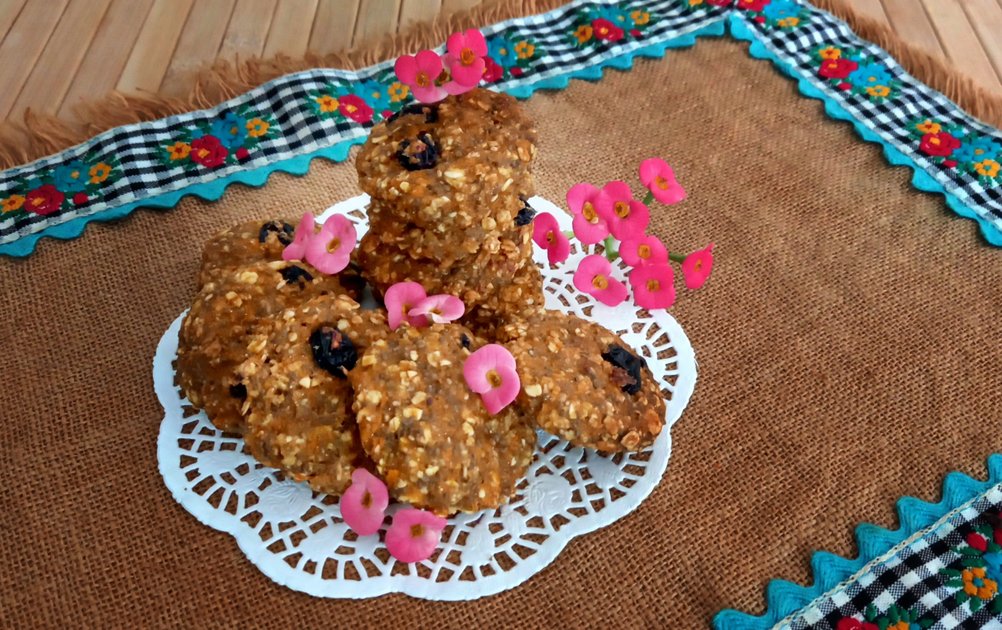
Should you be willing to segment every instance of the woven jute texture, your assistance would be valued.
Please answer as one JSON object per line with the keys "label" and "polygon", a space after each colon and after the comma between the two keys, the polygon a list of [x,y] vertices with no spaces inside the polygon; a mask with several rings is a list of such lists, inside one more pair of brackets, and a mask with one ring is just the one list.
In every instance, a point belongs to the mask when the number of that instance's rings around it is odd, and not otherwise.
{"label": "woven jute texture", "polygon": [[321,601],[271,583],[246,560],[230,537],[201,525],[171,499],[157,471],[155,445],[161,414],[151,383],[151,361],[159,336],[190,300],[201,244],[212,231],[249,218],[317,211],[356,193],[353,165],[316,162],[305,178],[274,175],[262,190],[233,186],[217,204],[188,199],[169,212],[142,211],[115,225],[92,225],[85,236],[72,242],[42,242],[38,252],[24,261],[0,260],[3,314],[0,326],[0,453],[4,471],[0,492],[0,626],[189,627],[216,626],[540,627],[704,627],[722,606],[761,612],[764,585],[770,577],[809,581],[808,559],[815,548],[853,557],[852,528],[861,520],[896,527],[893,502],[903,494],[937,501],[942,475],[955,469],[983,477],[985,456],[1002,448],[998,411],[1002,408],[1002,277],[998,251],[983,244],[973,224],[948,212],[941,197],[916,192],[909,184],[910,170],[887,166],[877,147],[861,142],[847,124],[826,119],[819,102],[801,98],[791,83],[732,41],[708,40],[659,61],[638,60],[633,71],[535,96],[525,105],[540,127],[538,181],[541,194],[557,202],[575,181],[633,180],[637,163],[652,155],[668,157],[690,193],[688,202],[654,212],[654,230],[677,252],[717,242],[715,275],[701,292],[682,294],[674,312],[696,349],[701,374],[692,402],[673,432],[673,453],[666,476],[650,498],[626,519],[572,542],[551,566],[512,591],[474,602],[434,603],[394,595],[366,601]]}

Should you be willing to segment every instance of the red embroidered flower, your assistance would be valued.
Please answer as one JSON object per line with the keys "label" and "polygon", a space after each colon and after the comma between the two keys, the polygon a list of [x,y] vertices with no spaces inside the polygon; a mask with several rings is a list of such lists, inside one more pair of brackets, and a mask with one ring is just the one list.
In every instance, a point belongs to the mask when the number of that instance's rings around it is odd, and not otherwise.
{"label": "red embroidered flower", "polygon": [[642,37],[642,32],[637,29],[631,29],[629,34],[635,38],[639,38]]}
{"label": "red embroidered flower", "polygon": [[598,18],[592,22],[593,33],[596,39],[612,42],[620,41],[624,36],[624,31],[608,20],[602,18]]}
{"label": "red embroidered flower", "polygon": [[87,203],[89,199],[86,193],[81,192],[74,195],[72,199],[73,203],[79,205]]}
{"label": "red embroidered flower", "polygon": [[342,115],[356,122],[364,124],[371,121],[374,113],[371,107],[368,106],[363,99],[353,94],[344,96],[339,99],[339,110]]}
{"label": "red embroidered flower", "polygon": [[943,166],[948,168],[952,168],[957,166],[957,161],[953,160],[944,160],[942,164],[943,164]]}
{"label": "red embroidered flower", "polygon": [[713,6],[726,7],[731,5],[732,0],[706,0],[706,3]]}
{"label": "red embroidered flower", "polygon": [[993,535],[994,542],[997,544],[1002,545],[1002,529],[995,529]]}
{"label": "red embroidered flower", "polygon": [[236,158],[241,161],[245,160],[249,157],[249,153],[247,149],[242,147],[235,152]]}
{"label": "red embroidered flower", "polygon": [[490,57],[485,57],[485,66],[483,78],[487,83],[493,83],[499,81],[503,78],[504,72],[503,68]]}
{"label": "red embroidered flower", "polygon": [[846,79],[852,72],[858,68],[858,63],[849,59],[840,58],[838,59],[825,60],[821,65],[818,71],[820,76],[830,79]]}
{"label": "red embroidered flower", "polygon": [[769,0],[738,0],[737,7],[744,10],[756,12],[762,11],[769,2]]}
{"label": "red embroidered flower", "polygon": [[845,82],[843,82],[838,84],[838,88],[844,91],[849,91],[852,87],[851,83]]}
{"label": "red embroidered flower", "polygon": [[839,621],[836,626],[836,630],[879,630],[879,627],[875,624],[868,622],[862,622],[856,619],[847,616]]}
{"label": "red embroidered flower", "polygon": [[984,552],[987,550],[988,541],[980,534],[972,532],[967,535],[966,541],[969,546],[979,551]]}
{"label": "red embroidered flower", "polygon": [[218,138],[212,135],[206,135],[191,142],[191,151],[189,155],[191,160],[203,166],[211,168],[219,166],[223,164],[228,154],[228,150],[223,146]]}
{"label": "red embroidered flower", "polygon": [[944,157],[951,155],[955,149],[960,148],[961,142],[950,134],[942,131],[934,134],[931,133],[923,135],[919,147],[922,152],[929,156]]}
{"label": "red embroidered flower", "polygon": [[510,69],[510,71],[511,75],[515,77],[519,77],[523,75],[524,71],[520,66],[515,66]]}
{"label": "red embroidered flower", "polygon": [[767,21],[766,20],[764,16],[756,16],[754,19],[755,23],[763,24]]}
{"label": "red embroidered flower", "polygon": [[43,216],[51,214],[59,210],[65,198],[64,194],[51,184],[40,186],[40,187],[27,193],[23,208],[28,211]]}

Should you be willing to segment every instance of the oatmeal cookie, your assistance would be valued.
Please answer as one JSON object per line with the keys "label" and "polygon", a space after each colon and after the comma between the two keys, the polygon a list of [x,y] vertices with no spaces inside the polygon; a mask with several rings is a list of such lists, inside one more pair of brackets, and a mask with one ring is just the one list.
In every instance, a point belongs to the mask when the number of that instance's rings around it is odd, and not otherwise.
{"label": "oatmeal cookie", "polygon": [[531,317],[544,308],[543,280],[539,267],[530,260],[526,265],[516,272],[509,283],[502,284],[483,298],[481,302],[466,312],[461,321],[484,339],[495,340],[497,333],[497,328],[512,320]]}
{"label": "oatmeal cookie", "polygon": [[305,263],[277,261],[256,263],[234,269],[205,284],[197,295],[181,326],[176,367],[179,385],[192,405],[205,410],[210,419],[222,431],[239,431],[243,425],[241,409],[246,397],[246,388],[234,371],[247,357],[247,342],[270,317],[313,296],[345,293],[336,277],[323,275]]}
{"label": "oatmeal cookie", "polygon": [[368,463],[360,444],[352,403],[352,388],[346,377],[369,345],[389,333],[385,312],[375,310],[362,310],[357,302],[346,296],[327,295],[313,298],[295,308],[288,308],[277,317],[273,326],[253,337],[248,344],[249,357],[238,370],[247,391],[245,441],[251,453],[264,464],[281,469],[294,479],[307,481],[315,491],[339,494],[350,485],[352,470]]}
{"label": "oatmeal cookie", "polygon": [[462,325],[450,324],[418,329],[406,325],[371,345],[349,376],[356,393],[354,404],[363,446],[395,498],[442,515],[497,507],[512,495],[532,460],[536,432],[515,404],[490,417],[479,396],[469,389],[463,377],[463,364],[468,355],[483,343]]}
{"label": "oatmeal cookie", "polygon": [[280,260],[285,246],[292,242],[295,229],[294,224],[278,219],[261,221],[259,220],[242,223],[217,233],[204,244],[202,255],[202,260],[197,285],[202,286],[212,278],[233,268],[257,262],[267,262]]}
{"label": "oatmeal cookie", "polygon": [[498,329],[497,340],[508,348],[515,358],[522,386],[517,402],[541,428],[576,445],[608,452],[639,450],[651,445],[664,427],[665,403],[659,386],[643,358],[635,354],[618,336],[601,326],[558,311],[542,311],[527,318],[513,321]]}

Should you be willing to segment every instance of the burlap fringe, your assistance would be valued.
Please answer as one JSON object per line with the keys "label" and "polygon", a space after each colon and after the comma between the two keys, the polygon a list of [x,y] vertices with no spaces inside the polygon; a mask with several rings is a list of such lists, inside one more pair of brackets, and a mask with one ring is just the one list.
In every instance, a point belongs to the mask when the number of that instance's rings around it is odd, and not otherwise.
{"label": "burlap fringe", "polygon": [[[453,32],[547,11],[564,4],[566,0],[493,0],[468,10],[439,18],[431,23],[417,25],[400,34],[385,36],[351,50],[323,56],[311,54],[295,59],[280,55],[270,59],[220,60],[194,75],[189,93],[179,97],[151,93],[141,94],[112,93],[100,99],[74,107],[77,121],[69,121],[27,110],[21,122],[0,122],[0,170],[23,164],[83,142],[111,128],[211,107],[282,75],[318,67],[356,69],[441,43]],[[969,113],[997,127],[1002,127],[1002,98],[989,92],[938,59],[902,40],[889,28],[854,11],[846,0],[810,0],[815,4],[845,20],[860,36],[879,45],[890,53],[915,77],[945,94]]]}

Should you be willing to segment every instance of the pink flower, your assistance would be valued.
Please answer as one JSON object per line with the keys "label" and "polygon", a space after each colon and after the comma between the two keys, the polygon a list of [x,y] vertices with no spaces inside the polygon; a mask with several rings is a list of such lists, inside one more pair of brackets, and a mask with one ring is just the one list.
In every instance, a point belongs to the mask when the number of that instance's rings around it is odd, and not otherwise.
{"label": "pink flower", "polygon": [[429,324],[427,317],[422,315],[410,316],[411,311],[426,298],[426,292],[422,285],[416,282],[398,282],[388,288],[384,296],[384,302],[387,309],[389,326],[392,331],[405,322],[416,328],[424,327]]}
{"label": "pink flower", "polygon": [[668,253],[662,242],[656,236],[649,235],[622,241],[618,252],[625,263],[632,267],[657,264],[664,264],[668,262]]}
{"label": "pink flower", "polygon": [[486,65],[484,58],[488,53],[486,41],[480,31],[471,28],[464,33],[454,33],[447,39],[447,53],[445,57],[445,63],[452,80],[443,87],[451,94],[458,94],[469,90],[478,85],[484,74]]}
{"label": "pink flower", "polygon": [[520,389],[520,380],[516,370],[515,359],[507,349],[497,343],[484,346],[468,356],[464,363],[463,372],[466,383],[473,392],[480,394],[485,407],[490,415],[495,415],[515,400]]}
{"label": "pink flower", "polygon": [[687,288],[693,290],[697,289],[704,285],[711,273],[713,264],[713,258],[712,251],[714,246],[711,242],[705,249],[694,252],[688,255],[681,264],[685,283]]}
{"label": "pink flower", "polygon": [[296,229],[293,241],[285,247],[282,253],[282,258],[287,261],[302,260],[306,253],[307,246],[314,234],[315,230],[315,220],[312,213],[306,211],[303,215]]}
{"label": "pink flower", "polygon": [[447,524],[446,520],[429,512],[412,508],[405,508],[400,510],[394,515],[392,523],[386,534],[385,540],[386,548],[393,557],[402,562],[409,563],[422,561],[430,557],[437,547],[440,541],[442,531]]}
{"label": "pink flower", "polygon": [[647,228],[650,220],[650,214],[646,205],[633,199],[632,192],[627,184],[621,181],[613,181],[605,185],[596,198],[595,205],[600,215],[608,222],[612,235],[619,240],[626,240],[642,236]]}
{"label": "pink flower", "polygon": [[328,218],[319,232],[310,238],[306,246],[306,260],[322,273],[330,275],[338,273],[348,266],[351,253],[356,245],[357,237],[356,231],[352,222],[342,215],[336,214]]}
{"label": "pink flower", "polygon": [[675,301],[676,294],[674,286],[674,272],[670,264],[662,263],[637,267],[630,272],[629,279],[637,305],[649,310],[669,308]]}
{"label": "pink flower", "polygon": [[443,68],[442,60],[438,54],[430,50],[422,50],[415,56],[405,55],[400,57],[396,60],[394,69],[399,80],[409,86],[415,98],[421,102],[432,103],[442,100],[448,93],[435,83]]}
{"label": "pink flower", "polygon": [[465,313],[465,304],[457,297],[446,294],[440,294],[427,297],[421,300],[406,313],[409,318],[425,317],[437,324],[445,324],[458,319]]}
{"label": "pink flower", "polygon": [[660,203],[671,205],[686,199],[686,192],[676,180],[672,168],[663,160],[659,158],[650,158],[641,163],[639,171],[640,179],[643,184]]}
{"label": "pink flower", "polygon": [[388,490],[383,481],[364,469],[358,468],[352,472],[352,483],[342,496],[340,502],[342,516],[347,525],[359,535],[364,536],[376,533],[382,524],[389,501]]}
{"label": "pink flower", "polygon": [[346,117],[358,123],[363,124],[371,122],[374,112],[370,106],[360,97],[353,94],[343,96],[339,98],[339,112]]}
{"label": "pink flower", "polygon": [[567,192],[567,200],[568,206],[574,216],[573,223],[573,230],[576,237],[584,244],[594,244],[603,241],[609,234],[608,224],[597,212],[595,202],[600,192],[598,188],[588,183],[578,183]]}
{"label": "pink flower", "polygon": [[627,295],[627,290],[624,284],[610,276],[611,264],[604,256],[595,254],[587,256],[582,260],[573,277],[574,286],[581,291],[594,297],[604,304],[611,306],[615,306],[623,302]]}
{"label": "pink flower", "polygon": [[568,238],[561,231],[556,218],[550,213],[544,212],[536,215],[533,224],[533,241],[541,248],[547,250],[550,264],[556,264],[566,260],[570,252],[570,246]]}

